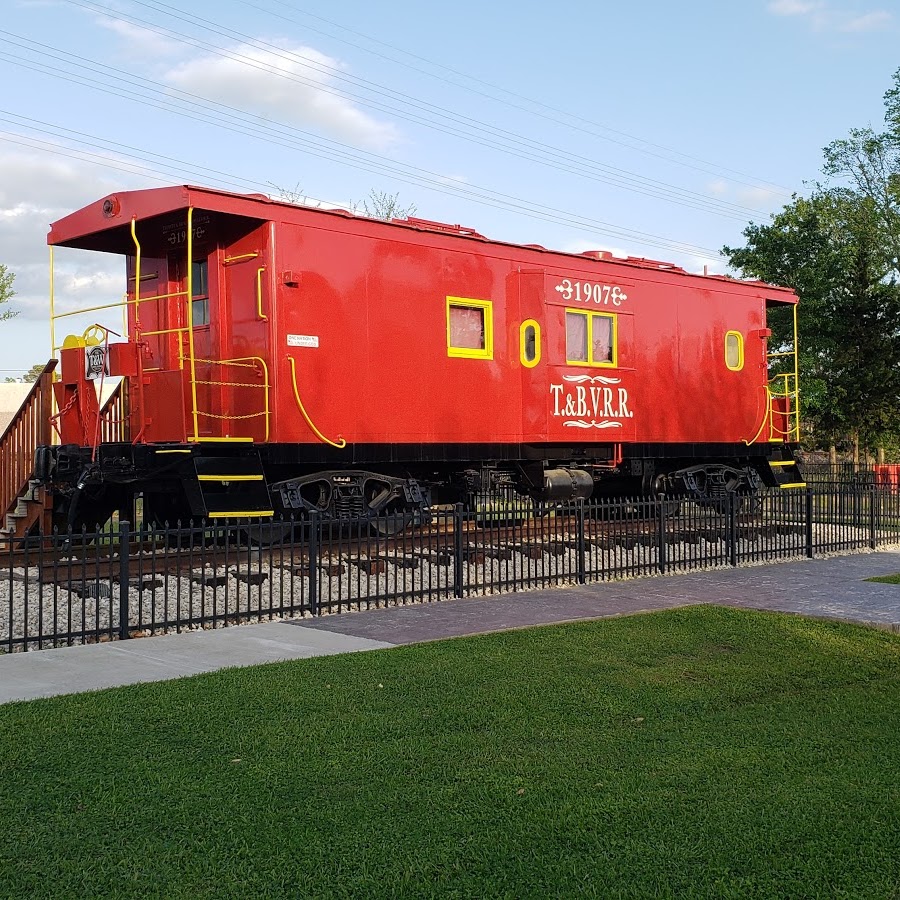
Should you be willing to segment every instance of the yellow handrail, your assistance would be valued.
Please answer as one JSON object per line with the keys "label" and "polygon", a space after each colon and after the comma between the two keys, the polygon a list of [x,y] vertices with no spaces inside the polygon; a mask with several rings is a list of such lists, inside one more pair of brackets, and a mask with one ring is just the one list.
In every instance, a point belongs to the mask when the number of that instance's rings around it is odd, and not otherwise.
{"label": "yellow handrail", "polygon": [[77,316],[93,312],[116,308],[125,305],[136,305],[140,303],[146,303],[185,295],[186,291],[180,291],[167,294],[155,295],[144,297],[139,300],[134,300],[124,299],[118,302],[100,305],[92,307],[87,307],[56,314],[55,319],[73,316]]}
{"label": "yellow handrail", "polygon": [[54,259],[54,248],[51,244],[49,248],[49,265],[50,269],[49,276],[49,295],[50,317],[51,352],[51,356],[55,355],[57,348],[55,342],[55,282]]}
{"label": "yellow handrail", "polygon": [[796,428],[794,438],[798,443],[800,439],[800,407],[799,398],[800,394],[799,383],[798,323],[798,308],[796,302],[793,307],[794,353],[794,382],[796,395],[794,399]]}
{"label": "yellow handrail", "polygon": [[[766,393],[766,401],[763,419],[755,436],[750,440],[743,440],[744,444],[749,446],[759,440],[768,421],[769,427],[769,441],[778,440],[774,436],[779,435],[795,442],[800,441],[800,428],[798,330],[797,307],[794,303],[793,310],[793,350],[766,354],[767,359],[793,357],[794,364],[792,372],[779,373],[773,376],[765,387]],[[775,425],[774,399],[788,399],[788,409],[778,411],[780,415],[785,415],[787,422],[786,430]]]}
{"label": "yellow handrail", "polygon": [[[132,216],[131,225],[131,235],[136,249],[135,260],[135,281],[134,294],[136,327],[139,319],[140,287],[141,277],[141,246],[136,233],[136,216]],[[127,292],[126,294],[126,302],[123,308],[123,320],[125,324],[124,330],[127,334],[128,329],[127,324]]]}
{"label": "yellow handrail", "polygon": [[763,416],[762,421],[757,432],[753,438],[749,440],[743,439],[742,441],[746,446],[750,446],[759,439],[767,423],[771,421],[772,405],[771,403],[772,397],[770,389],[768,385],[764,385],[765,397]]}
{"label": "yellow handrail", "polygon": [[267,317],[262,310],[262,274],[267,267],[262,266],[257,269],[257,308],[258,318],[263,321],[268,321]]}
{"label": "yellow handrail", "polygon": [[255,368],[257,364],[261,367],[264,379],[262,384],[206,380],[200,380],[195,383],[213,386],[226,386],[256,388],[261,388],[264,392],[264,408],[262,412],[240,415],[224,415],[198,410],[198,415],[219,420],[240,420],[265,416],[265,426],[264,441],[268,442],[270,435],[270,409],[269,396],[270,384],[268,368],[267,364],[263,358],[256,356],[218,360],[196,358],[195,362],[203,364],[216,365],[230,365],[238,367]]}
{"label": "yellow handrail", "polygon": [[199,439],[199,427],[197,397],[195,355],[193,325],[193,274],[192,269],[193,255],[192,232],[193,206],[187,208],[187,228],[186,235],[187,247],[186,282],[188,329],[188,346],[190,363],[193,439],[196,443]]}
{"label": "yellow handrail", "polygon": [[323,442],[339,449],[345,448],[347,444],[346,440],[339,436],[337,441],[333,441],[323,435],[311,420],[300,398],[299,392],[296,379],[296,372],[295,361],[293,357],[289,356],[287,358],[290,364],[293,392],[298,407],[306,422],[315,435]]}
{"label": "yellow handrail", "polygon": [[145,331],[140,334],[144,337],[186,332],[187,328],[183,326],[159,330]]}

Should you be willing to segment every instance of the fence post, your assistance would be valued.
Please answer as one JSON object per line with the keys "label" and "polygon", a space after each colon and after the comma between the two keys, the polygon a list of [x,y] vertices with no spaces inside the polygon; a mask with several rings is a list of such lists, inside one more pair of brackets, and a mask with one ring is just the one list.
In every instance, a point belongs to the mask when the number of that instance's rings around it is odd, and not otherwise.
{"label": "fence post", "polygon": [[730,565],[734,567],[738,566],[737,551],[737,515],[739,500],[740,499],[735,491],[730,491],[726,493],[727,503],[726,549],[728,553]]}
{"label": "fence post", "polygon": [[459,598],[463,598],[463,539],[464,509],[463,504],[457,502],[454,506],[454,596]]}
{"label": "fence post", "polygon": [[585,515],[584,506],[585,502],[583,498],[579,498],[576,504],[576,526],[577,530],[576,539],[577,567],[577,582],[583,585],[586,581],[585,548]]}
{"label": "fence post", "polygon": [[814,554],[813,537],[813,494],[812,487],[808,486],[805,491],[805,528],[806,554],[808,558],[813,558]]}
{"label": "fence post", "polygon": [[870,549],[875,550],[877,546],[876,523],[876,500],[879,496],[877,489],[877,485],[873,483],[869,487],[869,545]]}
{"label": "fence post", "polygon": [[129,639],[130,610],[129,597],[129,566],[130,544],[130,522],[126,519],[119,522],[119,639]]}
{"label": "fence post", "polygon": [[309,596],[310,610],[313,616],[319,615],[318,579],[319,561],[319,536],[320,520],[319,513],[314,510],[310,512],[309,525],[309,534],[308,549],[309,563],[308,567],[309,579]]}
{"label": "fence post", "polygon": [[667,567],[667,555],[665,511],[666,500],[661,497],[657,497],[650,501],[655,503],[657,512],[657,541],[658,545],[657,562],[658,570],[661,574],[665,574]]}

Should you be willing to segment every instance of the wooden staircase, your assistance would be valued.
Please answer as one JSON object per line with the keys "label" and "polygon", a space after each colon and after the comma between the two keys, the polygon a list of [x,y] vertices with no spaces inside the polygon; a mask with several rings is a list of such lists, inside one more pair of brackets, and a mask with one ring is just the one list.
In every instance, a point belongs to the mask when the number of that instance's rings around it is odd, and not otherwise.
{"label": "wooden staircase", "polygon": [[0,547],[13,543],[38,529],[49,534],[52,516],[52,502],[43,488],[33,480],[34,453],[37,446],[52,444],[52,377],[58,361],[52,360],[46,364],[14,417],[0,437]]}
{"label": "wooden staircase", "polygon": [[[52,498],[41,483],[34,479],[34,456],[37,447],[51,445],[55,442],[51,423],[53,374],[57,364],[57,360],[50,360],[40,374],[13,419],[0,437],[0,548],[7,547],[34,533],[51,534],[53,505]],[[131,438],[130,415],[127,390],[127,379],[122,379],[100,408],[98,436],[100,443],[129,442]]]}

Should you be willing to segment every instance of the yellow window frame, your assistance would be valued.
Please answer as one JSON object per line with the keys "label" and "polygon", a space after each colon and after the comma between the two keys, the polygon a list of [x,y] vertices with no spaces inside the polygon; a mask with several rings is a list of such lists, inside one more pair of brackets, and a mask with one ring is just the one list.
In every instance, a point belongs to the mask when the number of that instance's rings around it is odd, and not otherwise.
{"label": "yellow window frame", "polygon": [[[725,336],[724,349],[725,363],[727,368],[731,371],[741,371],[744,366],[744,342],[742,333],[732,330],[726,332]],[[738,360],[737,365],[731,366],[728,361],[728,344],[730,336],[736,338],[738,353]]]}
{"label": "yellow window frame", "polygon": [[[565,308],[566,315],[571,314],[581,315],[587,317],[587,350],[588,360],[568,360],[568,346],[566,350],[566,365],[611,368],[616,368],[618,364],[618,318],[616,314],[603,312],[597,312],[580,309]],[[606,319],[611,321],[611,361],[594,361],[593,356],[593,322],[597,319]]]}
{"label": "yellow window frame", "polygon": [[[493,360],[494,339],[493,322],[493,301],[462,297],[446,296],[446,330],[448,356],[454,358],[486,359]],[[479,349],[454,347],[451,342],[451,311],[452,307],[479,309],[483,311],[484,325],[484,347]]]}
{"label": "yellow window frame", "polygon": [[[523,366],[527,368],[532,368],[538,365],[541,359],[541,330],[540,325],[535,319],[528,319],[523,321],[520,327],[520,359]],[[535,354],[534,359],[528,360],[525,352],[526,344],[526,335],[529,328],[534,329],[535,341]]]}

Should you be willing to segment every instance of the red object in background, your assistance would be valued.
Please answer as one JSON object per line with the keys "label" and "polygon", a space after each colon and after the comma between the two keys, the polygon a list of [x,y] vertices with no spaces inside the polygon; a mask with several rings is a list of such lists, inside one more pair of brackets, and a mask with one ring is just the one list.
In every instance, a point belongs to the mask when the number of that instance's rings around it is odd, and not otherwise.
{"label": "red object in background", "polygon": [[874,465],[875,481],[876,485],[886,486],[896,493],[900,493],[900,465],[896,464],[878,464]]}

